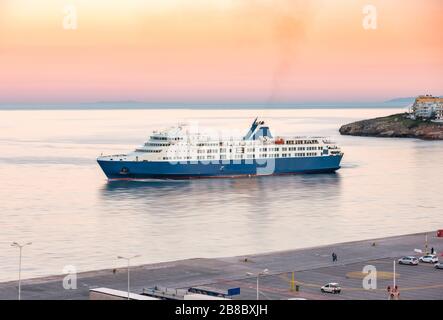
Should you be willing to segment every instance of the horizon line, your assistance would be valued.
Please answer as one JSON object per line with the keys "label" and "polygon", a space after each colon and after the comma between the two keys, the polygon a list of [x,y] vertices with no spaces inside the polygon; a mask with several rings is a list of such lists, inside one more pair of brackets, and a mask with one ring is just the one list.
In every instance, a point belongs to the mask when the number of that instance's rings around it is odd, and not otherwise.
{"label": "horizon line", "polygon": [[276,101],[272,102],[262,101],[237,101],[233,100],[225,101],[156,101],[130,100],[113,100],[105,101],[107,100],[84,101],[38,101],[34,102],[20,101],[0,101],[0,105],[61,105],[59,104],[68,105],[87,105],[120,104],[145,104],[150,105],[157,104],[164,105],[169,104],[188,105],[192,104],[197,105],[219,105],[217,104],[226,105],[238,104],[263,105],[267,105],[271,106],[276,105],[291,105],[291,104],[299,106],[306,105],[335,105],[340,104],[347,105],[356,104],[360,105],[383,104],[404,103],[404,100],[416,99],[416,97],[404,97],[394,98],[387,100],[380,101],[380,100],[363,101],[359,100],[353,101],[341,101],[337,100],[325,101]]}

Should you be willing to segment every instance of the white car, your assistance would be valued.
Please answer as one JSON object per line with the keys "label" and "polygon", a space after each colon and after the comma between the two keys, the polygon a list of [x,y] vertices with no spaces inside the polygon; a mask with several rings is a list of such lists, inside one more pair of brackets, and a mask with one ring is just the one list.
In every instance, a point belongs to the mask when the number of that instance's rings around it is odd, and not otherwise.
{"label": "white car", "polygon": [[400,258],[398,261],[399,264],[412,265],[417,265],[419,264],[419,260],[415,257],[411,256],[407,256]]}
{"label": "white car", "polygon": [[436,270],[437,269],[443,269],[443,263],[441,262],[437,263],[435,265]]}
{"label": "white car", "polygon": [[428,254],[430,255],[426,255],[419,258],[420,263],[421,262],[428,263],[438,263],[438,257],[436,255]]}
{"label": "white car", "polygon": [[338,283],[329,283],[321,287],[321,292],[326,293],[332,293],[334,294],[339,293],[337,294],[341,293],[341,288]]}

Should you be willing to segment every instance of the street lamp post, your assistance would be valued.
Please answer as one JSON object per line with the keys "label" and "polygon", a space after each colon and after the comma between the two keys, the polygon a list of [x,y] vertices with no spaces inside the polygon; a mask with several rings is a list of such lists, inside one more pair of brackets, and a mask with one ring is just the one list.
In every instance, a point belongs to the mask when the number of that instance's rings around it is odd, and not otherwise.
{"label": "street lamp post", "polygon": [[19,248],[19,277],[18,296],[18,300],[21,300],[21,274],[22,256],[22,250],[24,247],[32,244],[32,242],[29,242],[22,245],[16,242],[14,242],[10,245],[13,247]]}
{"label": "street lamp post", "polygon": [[395,289],[396,285],[396,262],[394,259],[393,264],[393,286]]}
{"label": "street lamp post", "polygon": [[134,255],[136,256],[126,257],[120,256],[116,257],[119,259],[123,259],[127,261],[127,295],[127,299],[130,300],[130,260],[136,258],[140,257],[140,255]]}
{"label": "street lamp post", "polygon": [[268,269],[264,269],[264,270],[255,274],[250,272],[247,273],[248,276],[255,276],[257,277],[256,282],[256,300],[259,300],[259,277],[268,273],[269,271]]}

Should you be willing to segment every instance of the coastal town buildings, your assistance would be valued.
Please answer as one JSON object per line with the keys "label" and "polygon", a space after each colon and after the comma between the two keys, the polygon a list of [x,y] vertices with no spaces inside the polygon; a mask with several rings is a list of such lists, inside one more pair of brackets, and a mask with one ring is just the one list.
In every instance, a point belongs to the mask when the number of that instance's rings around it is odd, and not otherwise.
{"label": "coastal town buildings", "polygon": [[438,121],[443,121],[443,98],[437,97],[430,95],[423,95],[418,97],[417,98],[412,107],[412,111],[415,117],[424,118],[430,118],[434,117]]}

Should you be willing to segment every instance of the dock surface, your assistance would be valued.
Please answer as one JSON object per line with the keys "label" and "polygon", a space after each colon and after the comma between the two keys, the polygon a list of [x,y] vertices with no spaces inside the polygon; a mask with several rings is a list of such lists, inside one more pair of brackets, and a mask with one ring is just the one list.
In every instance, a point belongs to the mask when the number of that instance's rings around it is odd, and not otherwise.
{"label": "dock surface", "polygon": [[[269,269],[268,274],[260,276],[260,299],[278,299],[301,298],[318,300],[333,299],[388,299],[387,287],[393,283],[393,261],[404,255],[418,255],[414,249],[425,249],[425,237],[427,233],[428,249],[434,248],[438,254],[443,253],[443,238],[438,238],[435,232],[424,233],[345,243],[287,251],[234,257],[209,259],[201,258],[131,267],[131,292],[140,293],[146,288],[157,286],[172,288],[186,288],[194,286],[209,286],[223,290],[240,286],[241,294],[233,299],[256,299],[256,277],[252,277],[247,273],[257,273]],[[127,290],[127,268],[83,272],[77,275],[77,289],[65,290],[63,286],[64,275],[22,280],[22,299],[89,299],[89,289],[103,287],[119,290]],[[421,263],[417,266],[396,265],[396,284],[400,287],[400,299],[425,299],[438,300],[443,299],[443,270],[435,269],[432,264]],[[377,269],[377,289],[368,290],[363,288],[363,268],[369,264]],[[0,282],[0,299],[17,299],[18,289],[18,281]],[[342,288],[342,294],[320,293],[320,287],[329,282],[338,282]],[[339,257],[336,262],[332,262],[332,251]],[[293,276],[299,291],[294,290],[295,286],[291,286]],[[438,257],[443,261],[443,256]]]}

